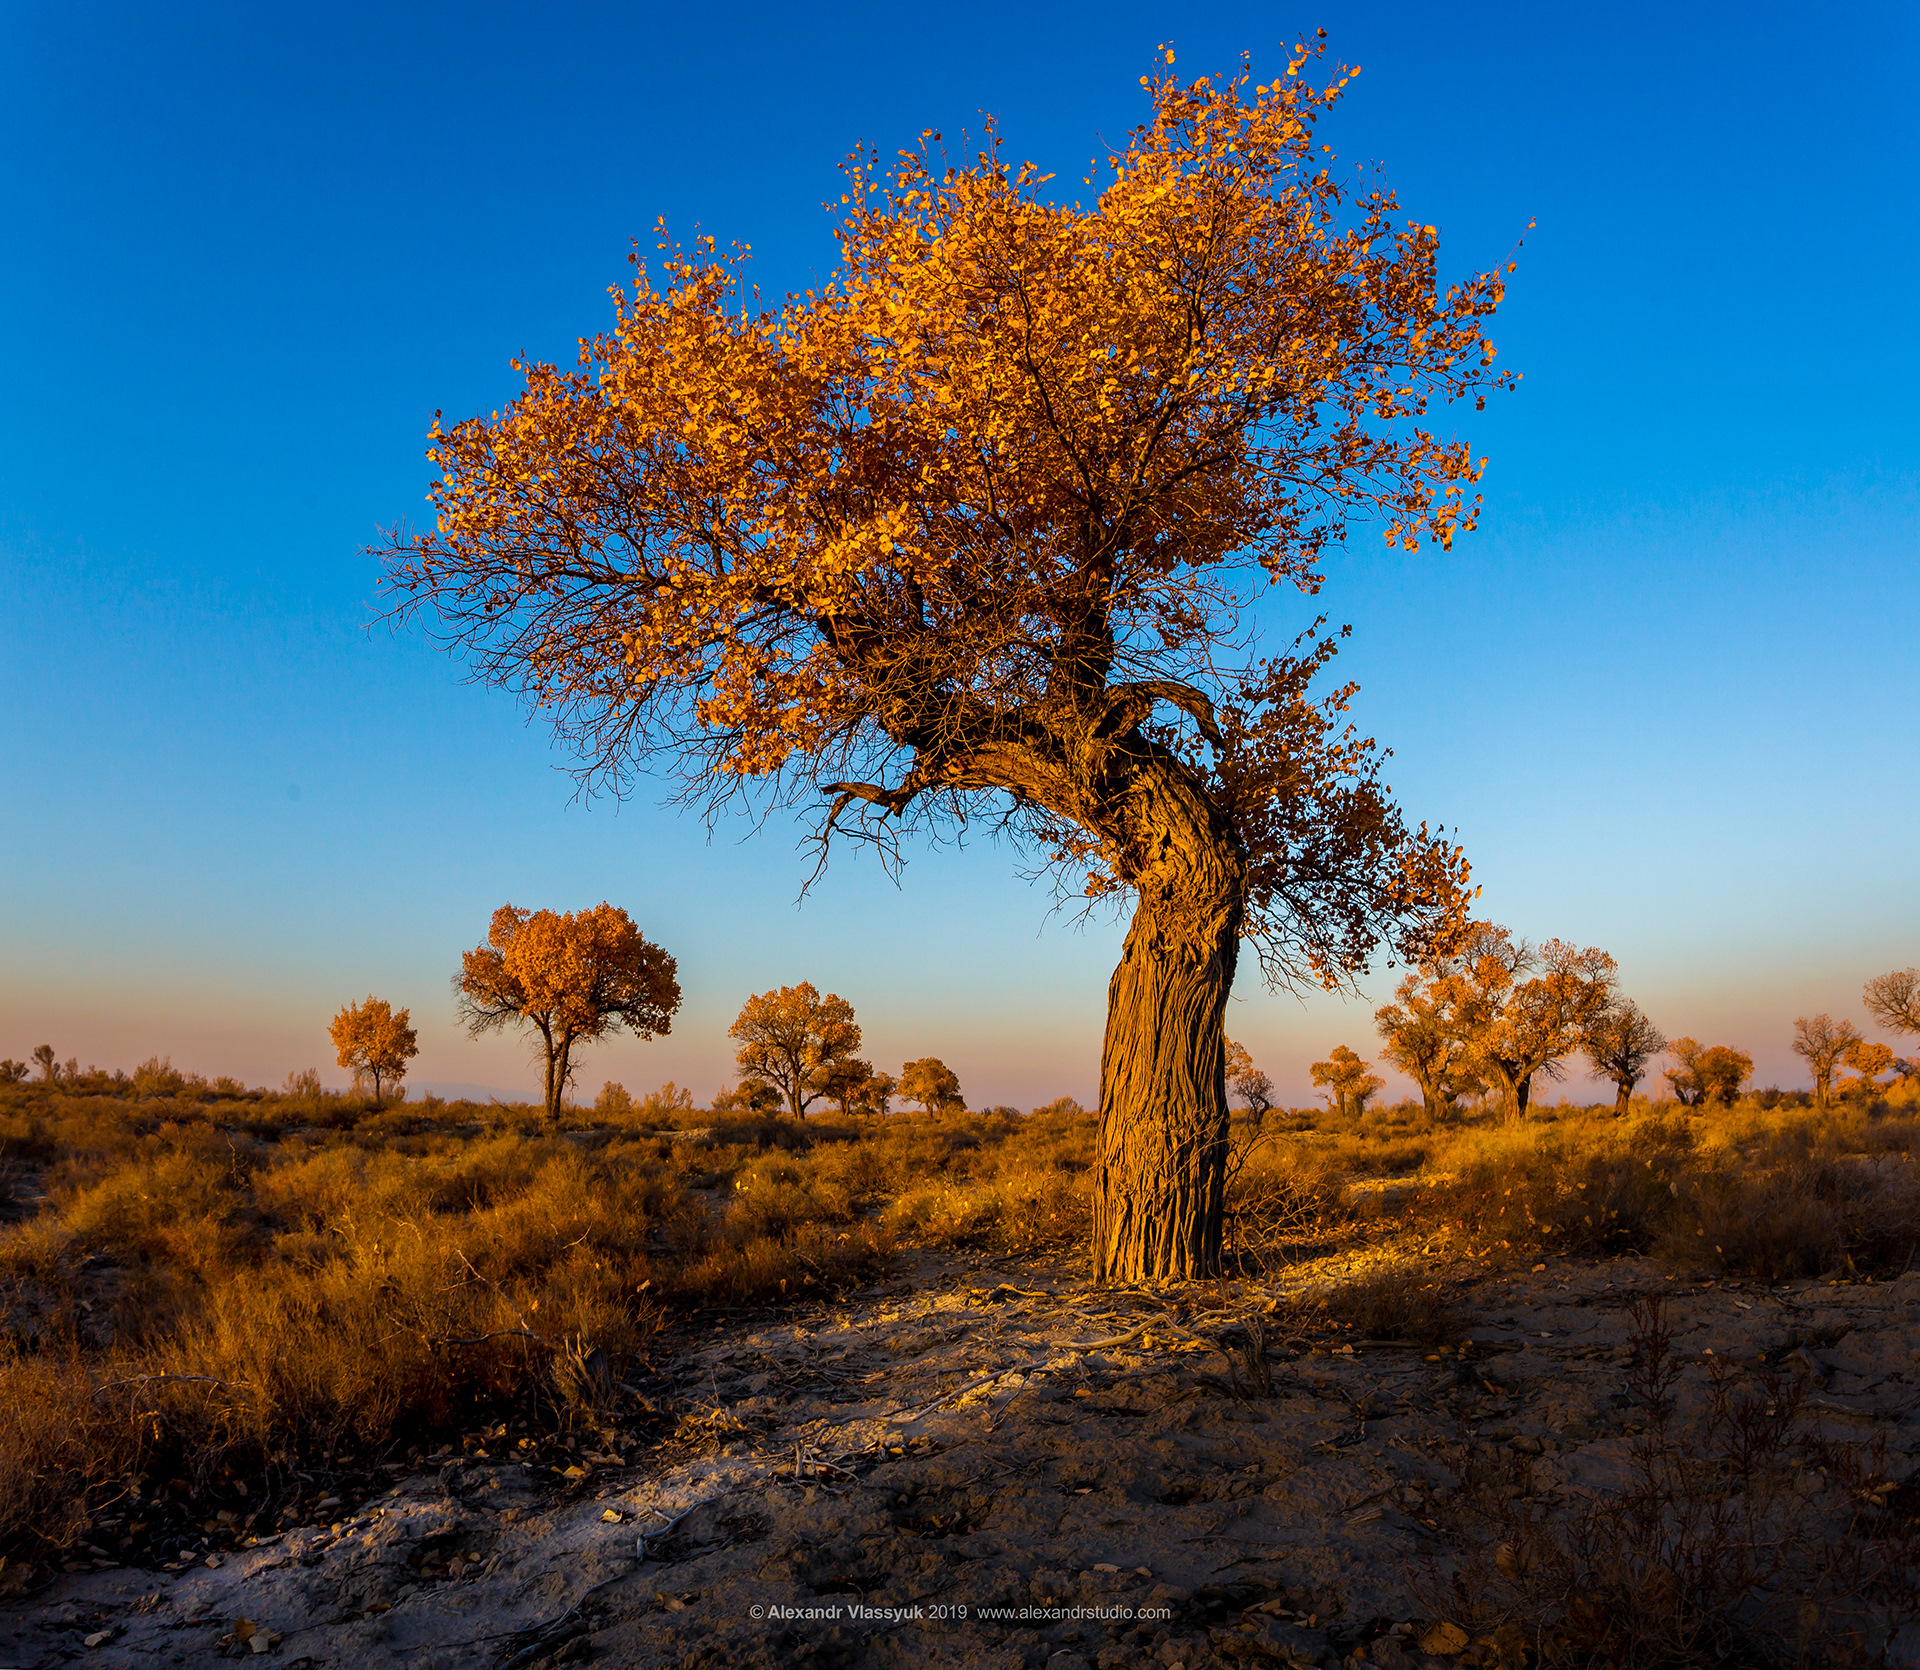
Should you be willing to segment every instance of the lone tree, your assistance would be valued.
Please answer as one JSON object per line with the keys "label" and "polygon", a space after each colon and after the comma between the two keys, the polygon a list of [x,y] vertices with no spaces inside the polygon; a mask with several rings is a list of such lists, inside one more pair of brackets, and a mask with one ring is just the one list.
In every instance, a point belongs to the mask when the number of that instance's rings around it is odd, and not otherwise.
{"label": "lone tree", "polygon": [[1471,1043],[1458,1026],[1439,976],[1410,970],[1395,989],[1395,1001],[1375,1011],[1375,1025],[1385,1045],[1380,1058],[1410,1077],[1421,1090],[1426,1113],[1435,1117],[1451,1112],[1459,1097],[1484,1089],[1484,1081],[1474,1065]]}
{"label": "lone tree", "polygon": [[1328,1091],[1330,1103],[1342,1117],[1362,1115],[1373,1094],[1383,1087],[1384,1080],[1369,1071],[1366,1062],[1349,1047],[1343,1045],[1334,1047],[1328,1060],[1310,1064],[1311,1081]]}
{"label": "lone tree", "polygon": [[1852,1047],[1861,1041],[1861,1035],[1853,1023],[1846,1021],[1836,1022],[1826,1013],[1808,1017],[1797,1017],[1794,1023],[1793,1051],[1807,1062],[1814,1080],[1815,1105],[1823,1109],[1828,1106],[1835,1069]]}
{"label": "lone tree", "polygon": [[1537,949],[1496,924],[1475,923],[1453,951],[1436,960],[1436,984],[1480,1072],[1502,1091],[1509,1119],[1524,1118],[1534,1075],[1561,1076],[1560,1061],[1580,1047],[1585,1028],[1613,1001],[1616,966],[1613,957],[1596,948],[1579,949],[1562,940],[1547,940]]}
{"label": "lone tree", "polygon": [[1673,1040],[1668,1050],[1680,1065],[1664,1075],[1677,1100],[1685,1106],[1733,1105],[1753,1071],[1752,1058],[1728,1046],[1704,1046],[1688,1036]]}
{"label": "lone tree", "polygon": [[508,1025],[525,1024],[537,1038],[545,1067],[544,1098],[547,1115],[556,1121],[574,1068],[573,1051],[624,1026],[643,1040],[668,1033],[681,999],[674,958],[644,938],[626,911],[606,903],[577,913],[535,912],[504,905],[493,914],[487,943],[463,954],[461,970],[453,982],[457,1006],[472,1038]]}
{"label": "lone tree", "polygon": [[906,1100],[919,1102],[929,1114],[961,1111],[965,1105],[960,1083],[955,1073],[937,1058],[928,1057],[905,1063],[898,1082],[898,1093]]}
{"label": "lone tree", "polygon": [[1283,656],[1251,659],[1249,605],[1279,582],[1312,595],[1353,519],[1379,519],[1391,545],[1445,544],[1476,521],[1481,460],[1432,426],[1431,409],[1505,384],[1483,330],[1503,291],[1494,272],[1440,289],[1436,230],[1405,218],[1390,192],[1343,187],[1314,134],[1347,77],[1312,86],[1316,46],[1300,49],[1275,81],[1153,79],[1150,117],[1106,163],[1090,206],[1052,200],[1033,166],[1009,166],[993,137],[971,165],[947,167],[931,131],[887,169],[865,151],[849,161],[839,270],[824,287],[768,307],[741,285],[743,253],[661,243],[664,290],[640,267],[609,335],[584,344],[576,368],[523,364],[527,388],[504,412],[432,431],[434,527],[392,533],[387,549],[395,615],[424,611],[482,678],[522,693],[577,748],[584,782],[621,791],[638,773],[677,768],[690,801],[814,805],[819,860],[834,836],[872,842],[892,862],[903,836],[985,816],[1051,863],[1066,892],[1135,901],[1133,923],[1108,995],[1092,1247],[1099,1279],[1200,1277],[1219,1268],[1227,1143],[1223,1016],[1243,935],[1272,982],[1349,983],[1379,950],[1411,958],[1456,928],[1466,908],[1466,865],[1454,845],[1404,821],[1378,776],[1381,754],[1342,719],[1352,687],[1308,696],[1336,641],[1310,627]]}
{"label": "lone tree", "polygon": [[1257,1068],[1245,1047],[1228,1039],[1226,1043],[1225,1079],[1230,1092],[1239,1099],[1256,1127],[1274,1105],[1275,1091],[1269,1075]]}
{"label": "lone tree", "polygon": [[1629,1112],[1633,1090],[1645,1075],[1649,1063],[1667,1049],[1667,1039],[1657,1026],[1631,1000],[1619,999],[1597,1012],[1582,1031],[1581,1046],[1596,1075],[1610,1080],[1617,1088],[1615,1116],[1624,1116]]}
{"label": "lone tree", "polygon": [[744,1073],[778,1087],[795,1118],[805,1118],[806,1109],[820,1097],[835,1095],[829,1078],[836,1067],[859,1048],[862,1035],[850,1004],[833,993],[823,997],[809,981],[748,998],[728,1034],[740,1043],[736,1061]]}
{"label": "lone tree", "polygon": [[398,1081],[405,1076],[408,1061],[418,1053],[416,1030],[409,1025],[410,1010],[393,1011],[387,1001],[369,996],[364,1003],[345,1005],[330,1024],[330,1036],[336,1048],[338,1064],[373,1080],[375,1100],[381,1099],[383,1080]]}

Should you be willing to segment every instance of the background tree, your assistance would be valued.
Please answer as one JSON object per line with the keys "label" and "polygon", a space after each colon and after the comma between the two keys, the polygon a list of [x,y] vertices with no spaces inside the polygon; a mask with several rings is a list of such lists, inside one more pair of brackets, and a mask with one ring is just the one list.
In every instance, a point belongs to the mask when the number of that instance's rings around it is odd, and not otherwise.
{"label": "background tree", "polygon": [[1613,957],[1595,948],[1578,949],[1556,938],[1536,948],[1493,923],[1474,923],[1452,950],[1434,961],[1435,984],[1479,1071],[1502,1092],[1509,1119],[1525,1117],[1534,1075],[1561,1076],[1560,1061],[1579,1048],[1586,1026],[1613,1000],[1616,968]]}
{"label": "background tree", "polygon": [[1702,1105],[1730,1106],[1739,1099],[1742,1088],[1753,1074],[1753,1062],[1751,1057],[1728,1046],[1713,1046],[1700,1052],[1694,1061],[1693,1069],[1701,1094]]}
{"label": "background tree", "polygon": [[858,1089],[854,1104],[857,1111],[885,1117],[890,1113],[891,1100],[899,1090],[899,1083],[892,1075],[882,1072],[875,1072]]}
{"label": "background tree", "polygon": [[928,1113],[945,1114],[964,1110],[964,1100],[958,1077],[939,1059],[930,1057],[908,1062],[903,1067],[898,1083],[899,1093],[907,1100],[919,1102]]}
{"label": "background tree", "polygon": [[1822,1108],[1828,1107],[1834,1071],[1849,1049],[1861,1041],[1861,1035],[1856,1027],[1849,1021],[1835,1022],[1829,1015],[1822,1013],[1811,1017],[1797,1017],[1794,1023],[1793,1051],[1807,1062],[1814,1080],[1815,1106]]}
{"label": "background tree", "polygon": [[1667,1051],[1678,1065],[1665,1071],[1664,1077],[1674,1098],[1684,1107],[1702,1106],[1707,1099],[1708,1087],[1699,1070],[1702,1059],[1707,1053],[1708,1047],[1686,1035],[1671,1041]]}
{"label": "background tree", "polygon": [[18,1083],[27,1079],[30,1069],[28,1063],[8,1059],[0,1060],[0,1083]]}
{"label": "background tree", "polygon": [[1920,970],[1912,967],[1878,976],[1867,982],[1863,992],[1864,1005],[1871,1018],[1890,1032],[1920,1034]]}
{"label": "background tree", "polygon": [[1894,1069],[1895,1058],[1890,1047],[1884,1044],[1862,1040],[1848,1047],[1843,1059],[1859,1075],[1844,1086],[1845,1090],[1869,1097],[1881,1088],[1878,1082],[1879,1075]]}
{"label": "background tree", "polygon": [[860,1111],[869,1093],[868,1088],[875,1075],[870,1062],[851,1056],[841,1056],[816,1070],[811,1081],[817,1091],[833,1101],[843,1119],[852,1111]]}
{"label": "background tree", "polygon": [[782,1106],[783,1096],[779,1088],[756,1076],[747,1076],[734,1086],[723,1090],[713,1099],[712,1108],[715,1113],[763,1116],[776,1112]]}
{"label": "background tree", "polygon": [[393,1011],[387,1001],[369,995],[364,1003],[343,1006],[330,1024],[330,1035],[336,1049],[338,1065],[373,1080],[375,1100],[381,1099],[383,1080],[399,1081],[405,1076],[408,1061],[418,1054],[416,1031],[409,1025],[410,1010]]}
{"label": "background tree", "polygon": [[40,1068],[41,1083],[51,1085],[58,1082],[59,1069],[56,1055],[52,1045],[43,1044],[32,1050],[31,1061]]}
{"label": "background tree", "polygon": [[1274,1105],[1274,1088],[1268,1075],[1256,1067],[1249,1052],[1240,1044],[1227,1040],[1227,1052],[1225,1068],[1226,1082],[1232,1094],[1238,1097],[1256,1126]]}
{"label": "background tree", "polygon": [[465,953],[454,987],[458,1010],[472,1037],[513,1024],[526,1024],[538,1040],[545,1067],[544,1102],[549,1118],[559,1119],[564,1092],[574,1069],[573,1051],[623,1026],[644,1040],[667,1033],[681,1000],[674,958],[644,938],[626,911],[604,903],[592,909],[564,914],[502,906],[492,916],[487,944]]}
{"label": "background tree", "polygon": [[1099,1279],[1199,1277],[1219,1268],[1227,1137],[1222,1018],[1244,935],[1273,982],[1349,983],[1379,949],[1414,956],[1464,918],[1466,866],[1454,846],[1404,822],[1378,777],[1380,753],[1342,719],[1352,686],[1308,696],[1334,645],[1310,628],[1285,656],[1249,660],[1247,603],[1281,581],[1311,595],[1357,514],[1409,549],[1474,526],[1480,463],[1429,427],[1431,407],[1501,385],[1483,329],[1503,290],[1494,273],[1438,289],[1438,236],[1372,185],[1351,201],[1313,132],[1346,83],[1310,84],[1317,47],[1299,51],[1283,77],[1151,82],[1152,118],[1132,134],[1088,207],[1050,200],[1043,175],[987,149],[971,166],[946,167],[932,136],[888,172],[864,154],[850,162],[839,270],[825,287],[765,308],[740,283],[739,256],[666,249],[664,292],[643,271],[575,369],[526,365],[527,390],[503,413],[432,432],[434,523],[388,545],[397,613],[431,610],[443,641],[552,718],[595,785],[677,765],[690,798],[817,805],[820,861],[834,835],[874,842],[891,861],[902,835],[982,815],[1059,866],[1067,889],[1136,903],[1123,957],[1109,988],[1091,1245]]}
{"label": "background tree", "polygon": [[1342,1117],[1357,1117],[1364,1113],[1367,1101],[1383,1086],[1384,1081],[1369,1071],[1366,1062],[1346,1045],[1334,1047],[1328,1060],[1312,1064],[1309,1070],[1312,1082],[1327,1089],[1330,1102]]}
{"label": "background tree", "polygon": [[1404,976],[1396,989],[1394,1002],[1375,1010],[1375,1025],[1384,1041],[1381,1059],[1410,1076],[1421,1091],[1426,1112],[1435,1118],[1450,1112],[1460,1096],[1474,1093],[1484,1086],[1474,1064],[1470,1041],[1462,1032],[1448,1003],[1448,988],[1427,974],[1415,969]]}
{"label": "background tree", "polygon": [[859,1048],[862,1035],[850,1003],[831,993],[823,998],[809,981],[748,998],[728,1034],[741,1043],[736,1059],[744,1072],[761,1078],[781,1089],[795,1118],[804,1118],[807,1107],[827,1092],[820,1076]]}
{"label": "background tree", "polygon": [[1630,1000],[1617,998],[1592,1016],[1581,1033],[1581,1047],[1597,1076],[1610,1080],[1616,1088],[1615,1116],[1627,1115],[1633,1091],[1646,1072],[1648,1064],[1667,1049],[1667,1040],[1656,1025]]}

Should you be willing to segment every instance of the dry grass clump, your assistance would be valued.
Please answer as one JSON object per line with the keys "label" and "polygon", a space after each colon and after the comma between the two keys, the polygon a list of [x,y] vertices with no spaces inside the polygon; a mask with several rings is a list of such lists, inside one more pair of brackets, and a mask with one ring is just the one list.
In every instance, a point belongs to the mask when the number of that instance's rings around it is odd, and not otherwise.
{"label": "dry grass clump", "polygon": [[985,1115],[894,1117],[876,1134],[869,1164],[880,1181],[876,1194],[891,1197],[882,1221],[901,1239],[1006,1252],[1036,1252],[1076,1245],[1087,1233],[1095,1116],[1064,1099],[1023,1119],[1003,1109]]}
{"label": "dry grass clump", "polygon": [[1678,1258],[1713,1256],[1725,1270],[1772,1280],[1844,1271],[1850,1275],[1891,1273],[1910,1268],[1920,1247],[1920,1120],[1843,1117],[1835,1121],[1802,1120],[1758,1135],[1748,1143],[1727,1142],[1717,1149],[1705,1174],[1688,1181],[1683,1212],[1668,1228],[1665,1250]]}
{"label": "dry grass clump", "polygon": [[1404,1342],[1432,1346],[1457,1343],[1464,1336],[1464,1324],[1445,1282],[1436,1281],[1427,1270],[1401,1266],[1302,1294],[1290,1306],[1290,1323],[1301,1330],[1342,1332],[1360,1340]]}
{"label": "dry grass clump", "polygon": [[1542,1127],[1520,1125],[1461,1132],[1435,1161],[1452,1169],[1417,1197],[1415,1214],[1436,1240],[1463,1243],[1468,1253],[1554,1251],[1571,1254],[1657,1253],[1685,1267],[1715,1266],[1729,1273],[1777,1279],[1792,1275],[1897,1273],[1911,1265],[1920,1244],[1920,1119],[1859,1107],[1826,1114],[1790,1107],[1767,1112],[1751,1105],[1725,1114],[1692,1116],[1664,1108],[1627,1123],[1577,1116]]}
{"label": "dry grass clump", "polygon": [[94,1398],[95,1377],[74,1347],[28,1353],[11,1341],[0,1341],[0,1526],[13,1533],[8,1542],[17,1549],[23,1536],[31,1549],[66,1550],[89,1530],[88,1499],[121,1478],[134,1458],[134,1431]]}
{"label": "dry grass clump", "polygon": [[1295,1137],[1262,1129],[1237,1139],[1226,1194],[1228,1248],[1243,1262],[1263,1271],[1283,1263],[1303,1244],[1349,1216],[1348,1170],[1333,1153]]}
{"label": "dry grass clump", "polygon": [[1716,1359],[1703,1386],[1683,1384],[1661,1303],[1643,1299],[1632,1313],[1636,1351],[1624,1388],[1641,1419],[1625,1487],[1593,1498],[1568,1518],[1549,1518],[1532,1491],[1528,1463],[1503,1451],[1471,1447],[1455,1458],[1459,1486],[1448,1512],[1467,1549],[1446,1583],[1429,1567],[1435,1610],[1474,1643],[1461,1658],[1470,1665],[1612,1667],[1616,1670],[1716,1670],[1729,1666],[1861,1666],[1881,1662],[1897,1635],[1920,1617],[1920,1526],[1886,1506],[1892,1490],[1881,1451],[1818,1439],[1802,1421],[1795,1382],[1747,1375]]}

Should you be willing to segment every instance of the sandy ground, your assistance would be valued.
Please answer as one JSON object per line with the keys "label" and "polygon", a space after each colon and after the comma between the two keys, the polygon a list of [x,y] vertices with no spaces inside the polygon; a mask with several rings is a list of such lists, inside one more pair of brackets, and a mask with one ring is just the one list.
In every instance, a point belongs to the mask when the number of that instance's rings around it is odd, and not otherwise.
{"label": "sandy ground", "polygon": [[[644,1388],[685,1414],[676,1438],[620,1467],[612,1456],[565,1484],[492,1458],[406,1479],[332,1524],[300,1529],[174,1575],[127,1568],[75,1575],[0,1614],[0,1666],[200,1664],[224,1656],[324,1667],[606,1664],[739,1670],[771,1665],[1035,1667],[1321,1663],[1440,1670],[1417,1646],[1452,1549],[1436,1499],[1464,1434],[1531,1459],[1536,1500],[1570,1507],[1624,1479],[1634,1415],[1623,1394],[1634,1295],[1667,1300],[1676,1355],[1696,1383],[1711,1357],[1799,1377],[1809,1418],[1842,1437],[1885,1438],[1887,1472],[1905,1478],[1920,1453],[1920,1272],[1885,1284],[1766,1286],[1677,1280],[1646,1261],[1559,1262],[1528,1273],[1459,1272],[1454,1301],[1473,1345],[1457,1352],[1293,1338],[1271,1346],[1272,1394],[1251,1393],[1229,1357],[1277,1287],[1227,1283],[1163,1293],[1097,1291],[1056,1267],[927,1254],[882,1287],[773,1320],[706,1326],[675,1353],[672,1383]],[[1284,1287],[1328,1281],[1339,1268],[1306,1265]]]}

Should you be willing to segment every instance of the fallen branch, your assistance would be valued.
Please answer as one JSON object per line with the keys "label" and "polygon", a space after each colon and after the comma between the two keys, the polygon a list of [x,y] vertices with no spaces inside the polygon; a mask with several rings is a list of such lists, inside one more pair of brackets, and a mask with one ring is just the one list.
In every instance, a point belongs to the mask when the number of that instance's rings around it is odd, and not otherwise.
{"label": "fallen branch", "polygon": [[953,1391],[944,1394],[925,1406],[909,1411],[902,1409],[893,1410],[884,1418],[890,1421],[896,1418],[911,1420],[918,1419],[947,1403],[964,1397],[979,1389],[993,1384],[1011,1374],[1034,1371],[1044,1366],[1042,1362],[1037,1361],[1024,1364],[1012,1365],[973,1381]]}
{"label": "fallen branch", "polygon": [[1085,1351],[1109,1348],[1129,1343],[1139,1338],[1155,1325],[1152,1320],[1141,1324],[1129,1332],[1103,1339],[1085,1342],[1067,1342],[1062,1348],[1077,1351]]}
{"label": "fallen branch", "polygon": [[426,1335],[422,1337],[429,1346],[451,1345],[456,1346],[476,1345],[500,1337],[524,1337],[555,1351],[560,1348],[559,1343],[523,1327],[521,1328],[495,1330],[478,1336],[462,1337]]}
{"label": "fallen branch", "polygon": [[205,1375],[163,1373],[125,1378],[105,1383],[93,1389],[93,1395],[98,1396],[104,1392],[127,1386],[135,1386],[161,1382],[214,1384],[236,1391],[251,1391],[256,1388],[244,1383],[233,1383],[217,1377]]}

